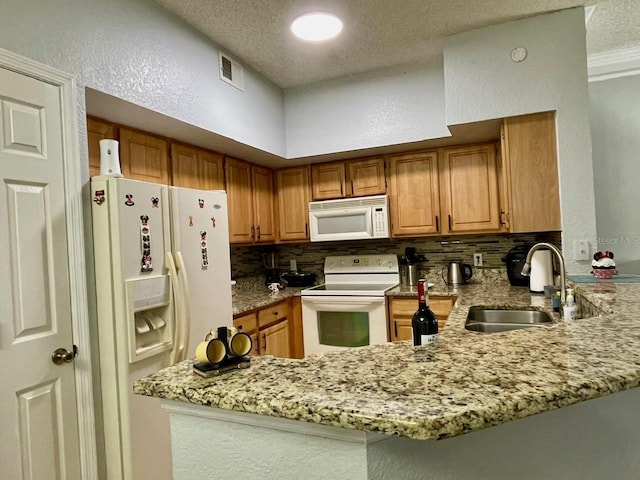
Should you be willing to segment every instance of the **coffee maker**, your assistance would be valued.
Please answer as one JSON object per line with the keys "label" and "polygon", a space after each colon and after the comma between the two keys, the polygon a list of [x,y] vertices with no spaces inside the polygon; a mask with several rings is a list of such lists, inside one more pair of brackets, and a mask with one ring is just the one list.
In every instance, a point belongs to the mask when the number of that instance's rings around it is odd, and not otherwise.
{"label": "coffee maker", "polygon": [[266,271],[265,285],[268,285],[272,283],[281,283],[280,271],[278,268],[278,255],[273,251],[270,252],[263,254],[263,261]]}

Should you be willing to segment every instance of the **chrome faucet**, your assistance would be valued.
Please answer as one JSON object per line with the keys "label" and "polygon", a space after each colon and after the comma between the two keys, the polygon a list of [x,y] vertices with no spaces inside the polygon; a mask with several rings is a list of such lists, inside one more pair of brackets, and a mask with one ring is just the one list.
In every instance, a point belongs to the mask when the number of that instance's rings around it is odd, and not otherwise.
{"label": "chrome faucet", "polygon": [[545,242],[541,242],[532,246],[527,255],[521,274],[526,276],[530,276],[531,262],[532,256],[535,251],[541,249],[546,248],[552,251],[557,256],[560,269],[560,296],[561,306],[560,311],[562,316],[562,308],[566,302],[566,270],[563,256],[560,250],[553,244]]}

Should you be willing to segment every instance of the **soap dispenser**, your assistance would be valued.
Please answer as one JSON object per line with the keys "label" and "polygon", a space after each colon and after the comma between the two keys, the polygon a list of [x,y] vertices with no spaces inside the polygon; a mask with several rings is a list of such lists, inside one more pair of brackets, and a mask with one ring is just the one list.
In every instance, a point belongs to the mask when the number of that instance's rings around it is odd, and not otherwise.
{"label": "soap dispenser", "polygon": [[575,300],[572,289],[567,289],[566,303],[563,307],[563,314],[565,322],[569,322],[575,320],[577,316],[577,307],[575,303]]}

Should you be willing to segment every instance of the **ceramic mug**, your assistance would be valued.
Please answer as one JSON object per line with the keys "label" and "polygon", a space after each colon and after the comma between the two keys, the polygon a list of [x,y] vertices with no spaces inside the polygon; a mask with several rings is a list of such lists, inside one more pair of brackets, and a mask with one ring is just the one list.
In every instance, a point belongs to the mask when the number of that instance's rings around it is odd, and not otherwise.
{"label": "ceramic mug", "polygon": [[273,293],[278,293],[280,289],[279,283],[271,283],[268,285],[268,289]]}
{"label": "ceramic mug", "polygon": [[252,341],[250,336],[246,333],[237,331],[236,327],[219,327],[216,331],[212,330],[206,335],[205,340],[216,339],[221,340],[225,345],[225,347],[229,355],[234,356],[244,356],[250,353],[252,348]]}
{"label": "ceramic mug", "polygon": [[227,351],[225,343],[219,339],[206,339],[197,346],[196,351],[196,357],[199,362],[215,364],[222,362],[227,356]]}

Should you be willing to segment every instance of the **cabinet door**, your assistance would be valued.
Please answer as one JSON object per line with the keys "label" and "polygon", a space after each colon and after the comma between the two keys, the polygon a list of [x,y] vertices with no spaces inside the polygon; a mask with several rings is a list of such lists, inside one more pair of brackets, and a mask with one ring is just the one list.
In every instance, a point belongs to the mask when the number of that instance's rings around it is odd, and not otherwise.
{"label": "cabinet door", "polygon": [[508,118],[504,122],[504,148],[503,154],[508,184],[508,199],[510,210],[510,222],[511,232],[557,231],[561,229],[558,169],[554,111]]}
{"label": "cabinet door", "polygon": [[344,190],[345,180],[345,166],[343,162],[312,165],[311,169],[312,173],[312,194],[314,200],[319,200],[337,198],[342,198],[345,194]]}
{"label": "cabinet door", "polygon": [[155,183],[165,184],[169,184],[168,145],[164,139],[124,128],[120,128],[120,150],[121,168],[123,176],[127,178]]}
{"label": "cabinet door", "polygon": [[172,185],[189,188],[197,189],[201,189],[200,174],[200,165],[198,157],[198,150],[188,146],[175,143],[171,143],[171,159]]}
{"label": "cabinet door", "polygon": [[252,243],[254,238],[255,231],[253,209],[253,204],[251,184],[251,165],[243,161],[227,157],[225,160],[225,171],[228,200],[229,228],[230,243]]}
{"label": "cabinet door", "polygon": [[443,212],[447,214],[442,227],[443,233],[475,232],[482,231],[500,231],[500,211],[497,184],[497,168],[495,154],[495,147],[492,143],[475,146],[467,146],[444,150],[442,168],[440,172],[441,186],[441,198],[443,202]]}
{"label": "cabinet door", "polygon": [[350,186],[350,195],[355,197],[362,196],[383,194],[386,192],[385,167],[383,158],[370,158],[372,159],[356,160],[347,162]]}
{"label": "cabinet door", "polygon": [[225,190],[223,163],[223,155],[218,153],[205,150],[199,150],[199,157],[201,169],[201,189],[206,190]]}
{"label": "cabinet door", "polygon": [[281,169],[277,171],[278,214],[279,236],[279,241],[309,240],[308,221],[308,204],[310,200],[309,183],[309,166]]}
{"label": "cabinet door", "polygon": [[291,358],[290,350],[289,331],[288,322],[286,319],[265,329],[260,330],[259,335],[261,344],[260,347],[262,355],[272,355],[278,357]]}
{"label": "cabinet door", "polygon": [[390,183],[389,191],[391,215],[391,229],[393,237],[422,235],[435,233],[439,231],[440,206],[437,161],[437,152],[423,152],[412,154],[391,156],[389,165]]}
{"label": "cabinet door", "polygon": [[99,141],[103,139],[115,139],[115,127],[111,124],[91,117],[87,117],[87,126],[89,166],[89,173],[91,177],[96,176],[100,174],[100,150]]}
{"label": "cabinet door", "polygon": [[254,208],[255,233],[254,240],[257,243],[271,243],[275,242],[275,212],[274,203],[273,180],[274,178],[272,169],[253,165],[252,170],[252,176],[253,180],[252,185]]}
{"label": "cabinet door", "polygon": [[392,327],[391,331],[392,341],[408,340],[412,340],[413,334],[411,323],[411,319],[401,318],[393,318],[392,321]]}

